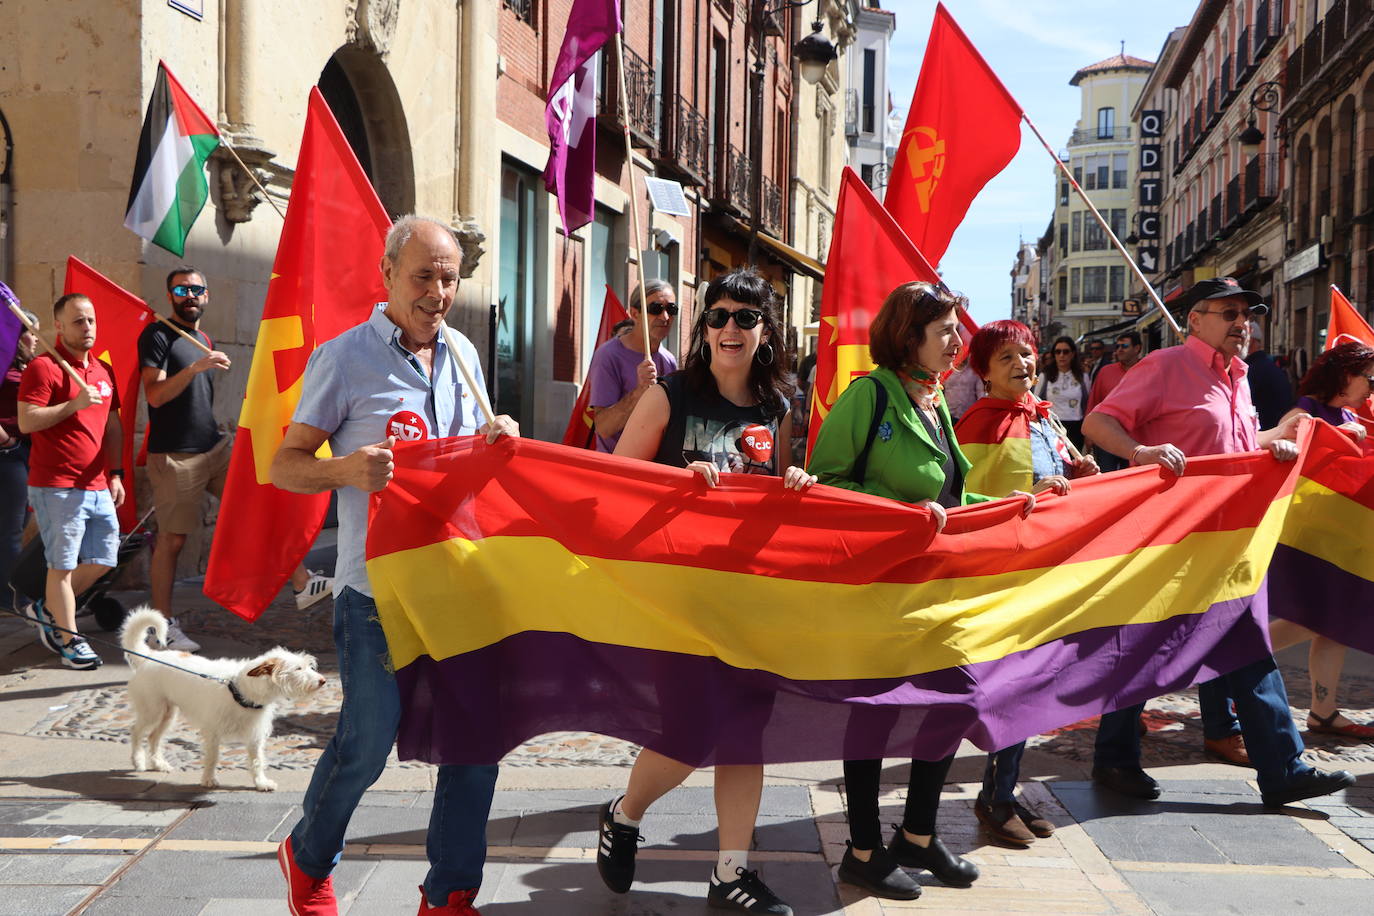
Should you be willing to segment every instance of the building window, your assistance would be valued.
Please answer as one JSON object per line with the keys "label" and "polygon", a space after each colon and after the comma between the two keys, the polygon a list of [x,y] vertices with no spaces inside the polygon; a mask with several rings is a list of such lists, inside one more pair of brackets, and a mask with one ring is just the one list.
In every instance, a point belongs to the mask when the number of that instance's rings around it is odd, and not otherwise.
{"label": "building window", "polygon": [[1088,251],[1105,250],[1109,247],[1106,234],[1096,218],[1084,212],[1084,239],[1083,250]]}
{"label": "building window", "polygon": [[1082,242],[1082,220],[1083,214],[1080,210],[1071,214],[1072,233],[1071,234],[1071,250],[1076,252],[1080,250]]}
{"label": "building window", "polygon": [[1098,109],[1098,130],[1097,135],[1099,139],[1113,139],[1114,135],[1114,108],[1108,107]]}
{"label": "building window", "polygon": [[1068,303],[1068,278],[1061,275],[1058,279],[1058,301],[1061,307]]}
{"label": "building window", "polygon": [[1126,209],[1112,209],[1110,212],[1109,221],[1112,232],[1119,240],[1126,235]]}
{"label": "building window", "polygon": [[867,163],[861,165],[861,179],[866,187],[872,189],[873,185],[874,169],[874,164]]}
{"label": "building window", "polygon": [[820,186],[822,191],[829,192],[831,184],[831,147],[836,121],[835,111],[828,101],[821,101],[825,97],[818,92],[817,108],[819,137]]}
{"label": "building window", "polygon": [[1083,173],[1082,160],[1077,159],[1073,161],[1073,173],[1074,181],[1081,186],[1083,182]]}
{"label": "building window", "polygon": [[1069,224],[1066,222],[1059,224],[1059,249],[1061,257],[1066,256],[1068,252],[1069,240]]}
{"label": "building window", "polygon": [[1068,180],[1061,180],[1059,187],[1059,206],[1066,206],[1069,200],[1070,186]]}
{"label": "building window", "polygon": [[1128,154],[1124,152],[1120,152],[1112,154],[1112,189],[1123,189],[1127,187],[1127,170]]}
{"label": "building window", "polygon": [[1080,292],[1080,288],[1081,268],[1071,268],[1070,273],[1070,304],[1076,304],[1081,301]]}
{"label": "building window", "polygon": [[1122,301],[1125,297],[1124,280],[1125,276],[1124,271],[1124,266],[1112,266],[1109,270],[1109,288],[1108,295],[1109,301],[1116,302]]}
{"label": "building window", "polygon": [[875,132],[876,110],[876,49],[864,49],[863,68],[862,131],[870,134]]}
{"label": "building window", "polygon": [[511,10],[517,18],[531,25],[534,25],[534,0],[503,0],[503,6]]}
{"label": "building window", "polygon": [[1107,301],[1107,266],[1083,268],[1082,290],[1084,303],[1101,303]]}
{"label": "building window", "polygon": [[534,418],[529,411],[533,378],[532,341],[533,312],[536,299],[538,216],[538,200],[543,197],[542,176],[508,161],[503,164],[501,186],[498,286],[499,313],[496,335],[497,380],[496,411],[530,424]]}

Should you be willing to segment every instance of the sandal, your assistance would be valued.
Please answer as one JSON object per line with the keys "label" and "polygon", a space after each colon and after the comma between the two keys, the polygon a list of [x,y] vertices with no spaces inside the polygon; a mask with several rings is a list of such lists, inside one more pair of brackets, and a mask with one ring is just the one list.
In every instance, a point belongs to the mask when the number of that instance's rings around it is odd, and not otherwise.
{"label": "sandal", "polygon": [[1348,724],[1338,726],[1334,724],[1336,718],[1342,714],[1339,709],[1326,717],[1322,717],[1310,712],[1306,723],[1307,730],[1311,733],[1328,734],[1364,740],[1374,739],[1374,727],[1352,722]]}

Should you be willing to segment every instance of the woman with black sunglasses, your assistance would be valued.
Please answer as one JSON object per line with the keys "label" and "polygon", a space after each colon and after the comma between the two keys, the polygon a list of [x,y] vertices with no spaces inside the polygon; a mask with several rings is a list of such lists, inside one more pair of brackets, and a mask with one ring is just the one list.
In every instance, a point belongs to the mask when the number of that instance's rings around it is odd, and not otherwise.
{"label": "woman with black sunglasses", "polygon": [[[705,292],[705,307],[693,326],[683,370],[664,379],[640,397],[614,453],[692,470],[715,488],[723,472],[783,476],[785,487],[802,490],[816,480],[790,462],[790,384],[784,372],[788,360],[776,317],[775,293],[769,281],[748,267],[714,279]],[[762,765],[715,765],[715,794],[721,852],[709,883],[708,899],[713,906],[745,912],[790,916],[793,911],[746,866],[763,785]],[[602,807],[597,867],[609,889],[626,893],[633,880],[640,821],[651,804],[677,786],[705,761],[679,761],[646,746],[636,759],[625,794]],[[698,685],[664,684],[658,700],[667,707],[679,703],[695,708],[707,701]],[[741,717],[758,718],[760,731],[772,706],[762,696],[759,703],[739,711]],[[729,722],[732,732],[748,731],[748,722]]]}
{"label": "woman with black sunglasses", "polygon": [[1090,388],[1087,376],[1082,370],[1078,350],[1072,338],[1063,335],[1054,341],[1051,351],[1051,359],[1046,363],[1035,392],[1038,399],[1050,402],[1052,410],[1062,423],[1072,444],[1081,451],[1084,446],[1081,427]]}

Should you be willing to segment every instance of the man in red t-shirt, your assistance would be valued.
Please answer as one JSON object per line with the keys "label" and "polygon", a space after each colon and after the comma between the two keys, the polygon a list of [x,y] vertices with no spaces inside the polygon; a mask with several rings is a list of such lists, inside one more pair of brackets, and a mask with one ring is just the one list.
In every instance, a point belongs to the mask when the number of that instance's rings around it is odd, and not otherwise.
{"label": "man in red t-shirt", "polygon": [[31,436],[29,495],[43,540],[48,569],[45,599],[35,603],[33,613],[42,643],[60,656],[67,667],[87,671],[103,664],[85,639],[76,634],[76,598],[117,563],[119,532],[115,509],[124,499],[118,396],[110,368],[91,354],[96,338],[96,315],[92,302],[81,294],[67,294],[54,304],[56,349],[81,379],[80,384],[48,353],[31,360],[21,379],[18,397],[18,421],[21,431]]}
{"label": "man in red t-shirt", "polygon": [[[1142,360],[1143,343],[1140,333],[1129,331],[1118,336],[1115,343],[1115,362],[1101,365],[1094,377],[1084,413],[1084,418],[1112,392],[1124,377],[1125,373]],[[1085,451],[1091,447],[1101,470],[1105,472],[1119,470],[1129,466],[1122,459],[1089,441],[1085,442]]]}

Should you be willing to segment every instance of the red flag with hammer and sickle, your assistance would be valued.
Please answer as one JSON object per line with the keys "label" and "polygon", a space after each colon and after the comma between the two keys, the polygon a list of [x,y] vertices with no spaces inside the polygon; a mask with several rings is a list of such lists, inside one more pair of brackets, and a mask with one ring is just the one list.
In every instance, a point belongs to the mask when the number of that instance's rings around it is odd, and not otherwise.
{"label": "red flag with hammer and sickle", "polygon": [[299,495],[277,489],[270,483],[269,468],[298,402],[307,360],[316,347],[366,319],[374,304],[387,298],[378,267],[391,221],[318,89],[312,89],[295,178],[268,288],[204,586],[206,595],[245,619],[255,620],[275,597],[318,535],[328,507],[329,494]]}
{"label": "red flag with hammer and sickle", "polygon": [[884,205],[914,245],[937,266],[948,247],[951,238],[980,189],[1009,163],[1019,148],[1022,111],[941,3],[937,8],[907,120],[893,164]]}

